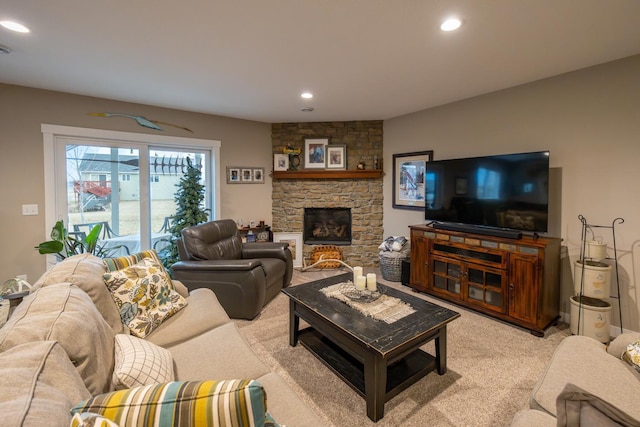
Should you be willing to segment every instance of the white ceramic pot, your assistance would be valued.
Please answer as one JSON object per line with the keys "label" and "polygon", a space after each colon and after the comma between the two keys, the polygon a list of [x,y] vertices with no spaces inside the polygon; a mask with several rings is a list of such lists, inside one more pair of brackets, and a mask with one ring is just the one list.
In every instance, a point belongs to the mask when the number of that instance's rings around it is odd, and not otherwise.
{"label": "white ceramic pot", "polygon": [[598,261],[606,259],[606,252],[607,244],[600,241],[590,240],[585,242],[585,258],[594,260]]}
{"label": "white ceramic pot", "polygon": [[[612,267],[605,263],[597,261],[584,260],[584,268],[581,260],[575,261],[574,278],[574,288],[575,294],[580,294],[582,285],[582,295],[593,298],[609,298],[610,294],[611,271]],[[584,283],[582,283],[583,270],[584,272]]]}
{"label": "white ceramic pot", "polygon": [[[610,303],[597,299],[585,297],[572,296],[570,299],[571,307],[571,313],[570,330],[573,335],[581,335],[590,337],[606,344],[610,340],[609,331],[609,326],[612,307]],[[578,317],[580,317],[579,324],[578,329]]]}

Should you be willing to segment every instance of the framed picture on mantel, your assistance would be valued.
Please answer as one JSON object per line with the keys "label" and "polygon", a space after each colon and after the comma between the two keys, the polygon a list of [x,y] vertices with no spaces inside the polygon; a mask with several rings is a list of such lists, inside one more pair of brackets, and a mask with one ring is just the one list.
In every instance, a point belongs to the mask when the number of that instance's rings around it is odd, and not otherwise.
{"label": "framed picture on mantel", "polygon": [[325,169],[326,165],[326,148],[329,141],[326,137],[321,139],[305,139],[304,165],[305,169]]}
{"label": "framed picture on mantel", "polygon": [[413,152],[393,155],[393,195],[392,208],[422,210],[425,208],[426,194],[426,178],[425,174],[427,162],[433,160],[433,151],[425,151],[421,152]]}

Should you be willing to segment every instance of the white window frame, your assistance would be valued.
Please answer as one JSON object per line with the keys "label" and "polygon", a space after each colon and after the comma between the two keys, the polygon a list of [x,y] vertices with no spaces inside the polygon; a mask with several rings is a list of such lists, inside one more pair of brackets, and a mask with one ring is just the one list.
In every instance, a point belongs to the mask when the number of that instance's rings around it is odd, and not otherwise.
{"label": "white window frame", "polygon": [[[152,147],[157,149],[178,147],[187,151],[191,149],[209,151],[209,165],[206,185],[211,189],[211,195],[208,199],[208,209],[210,209],[212,220],[220,218],[220,183],[218,177],[218,171],[220,167],[220,153],[221,141],[126,132],[45,124],[41,124],[41,130],[43,134],[44,158],[45,198],[45,228],[47,237],[58,219],[66,219],[66,192],[60,194],[59,188],[66,188],[66,184],[60,187],[60,180],[66,180],[66,172],[62,175],[61,171],[66,171],[66,163],[64,147],[59,148],[67,143],[62,141],[70,138],[85,139],[89,141],[97,141],[115,146],[125,144],[139,150],[140,156],[140,202],[146,201],[149,205],[140,218],[140,224],[149,224],[148,212],[150,208],[149,181],[149,163],[148,148]],[[150,227],[141,227],[141,242],[150,241]],[[55,263],[55,257],[48,256],[48,264]]]}

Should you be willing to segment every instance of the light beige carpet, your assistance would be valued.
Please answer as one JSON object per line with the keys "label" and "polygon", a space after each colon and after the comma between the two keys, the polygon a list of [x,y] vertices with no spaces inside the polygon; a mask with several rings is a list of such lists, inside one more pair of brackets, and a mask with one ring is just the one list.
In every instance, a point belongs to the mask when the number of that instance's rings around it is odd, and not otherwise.
{"label": "light beige carpet", "polygon": [[[440,376],[434,371],[385,404],[385,417],[376,424],[367,417],[364,399],[359,396],[302,346],[290,347],[288,343],[288,298],[282,294],[278,295],[254,321],[237,321],[238,325],[260,357],[274,370],[282,375],[307,403],[327,420],[327,424],[337,426],[508,426],[517,411],[528,406],[529,394],[560,341],[570,334],[568,325],[562,324],[550,328],[542,339],[526,331],[485,316],[419,293],[413,294],[459,312],[462,316],[448,325],[447,374]],[[344,270],[294,272],[294,285],[345,272]],[[382,283],[407,292],[412,290],[400,284],[378,280]],[[434,355],[433,342],[422,348]]]}

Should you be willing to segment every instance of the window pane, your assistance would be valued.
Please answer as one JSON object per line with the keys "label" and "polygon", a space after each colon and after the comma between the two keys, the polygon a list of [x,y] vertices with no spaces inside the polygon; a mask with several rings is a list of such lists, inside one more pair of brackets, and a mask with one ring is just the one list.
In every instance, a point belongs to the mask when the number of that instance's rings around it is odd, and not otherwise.
{"label": "window pane", "polygon": [[[200,152],[151,149],[150,154],[150,186],[151,210],[150,214],[153,249],[160,250],[168,244],[169,228],[172,224],[172,217],[176,212],[177,206],[175,200],[175,195],[181,179],[187,171],[188,160],[194,166],[200,169],[201,175],[200,183],[205,185],[207,172],[205,165],[205,155]],[[206,208],[206,199],[201,207]]]}
{"label": "window pane", "polygon": [[139,155],[137,149],[112,148],[88,145],[75,145],[67,144],[66,149],[66,156],[68,196],[67,200],[68,230],[77,233],[87,233],[98,223],[102,225],[101,240],[105,241],[125,236],[137,236],[139,247],[140,213],[139,186]]}

